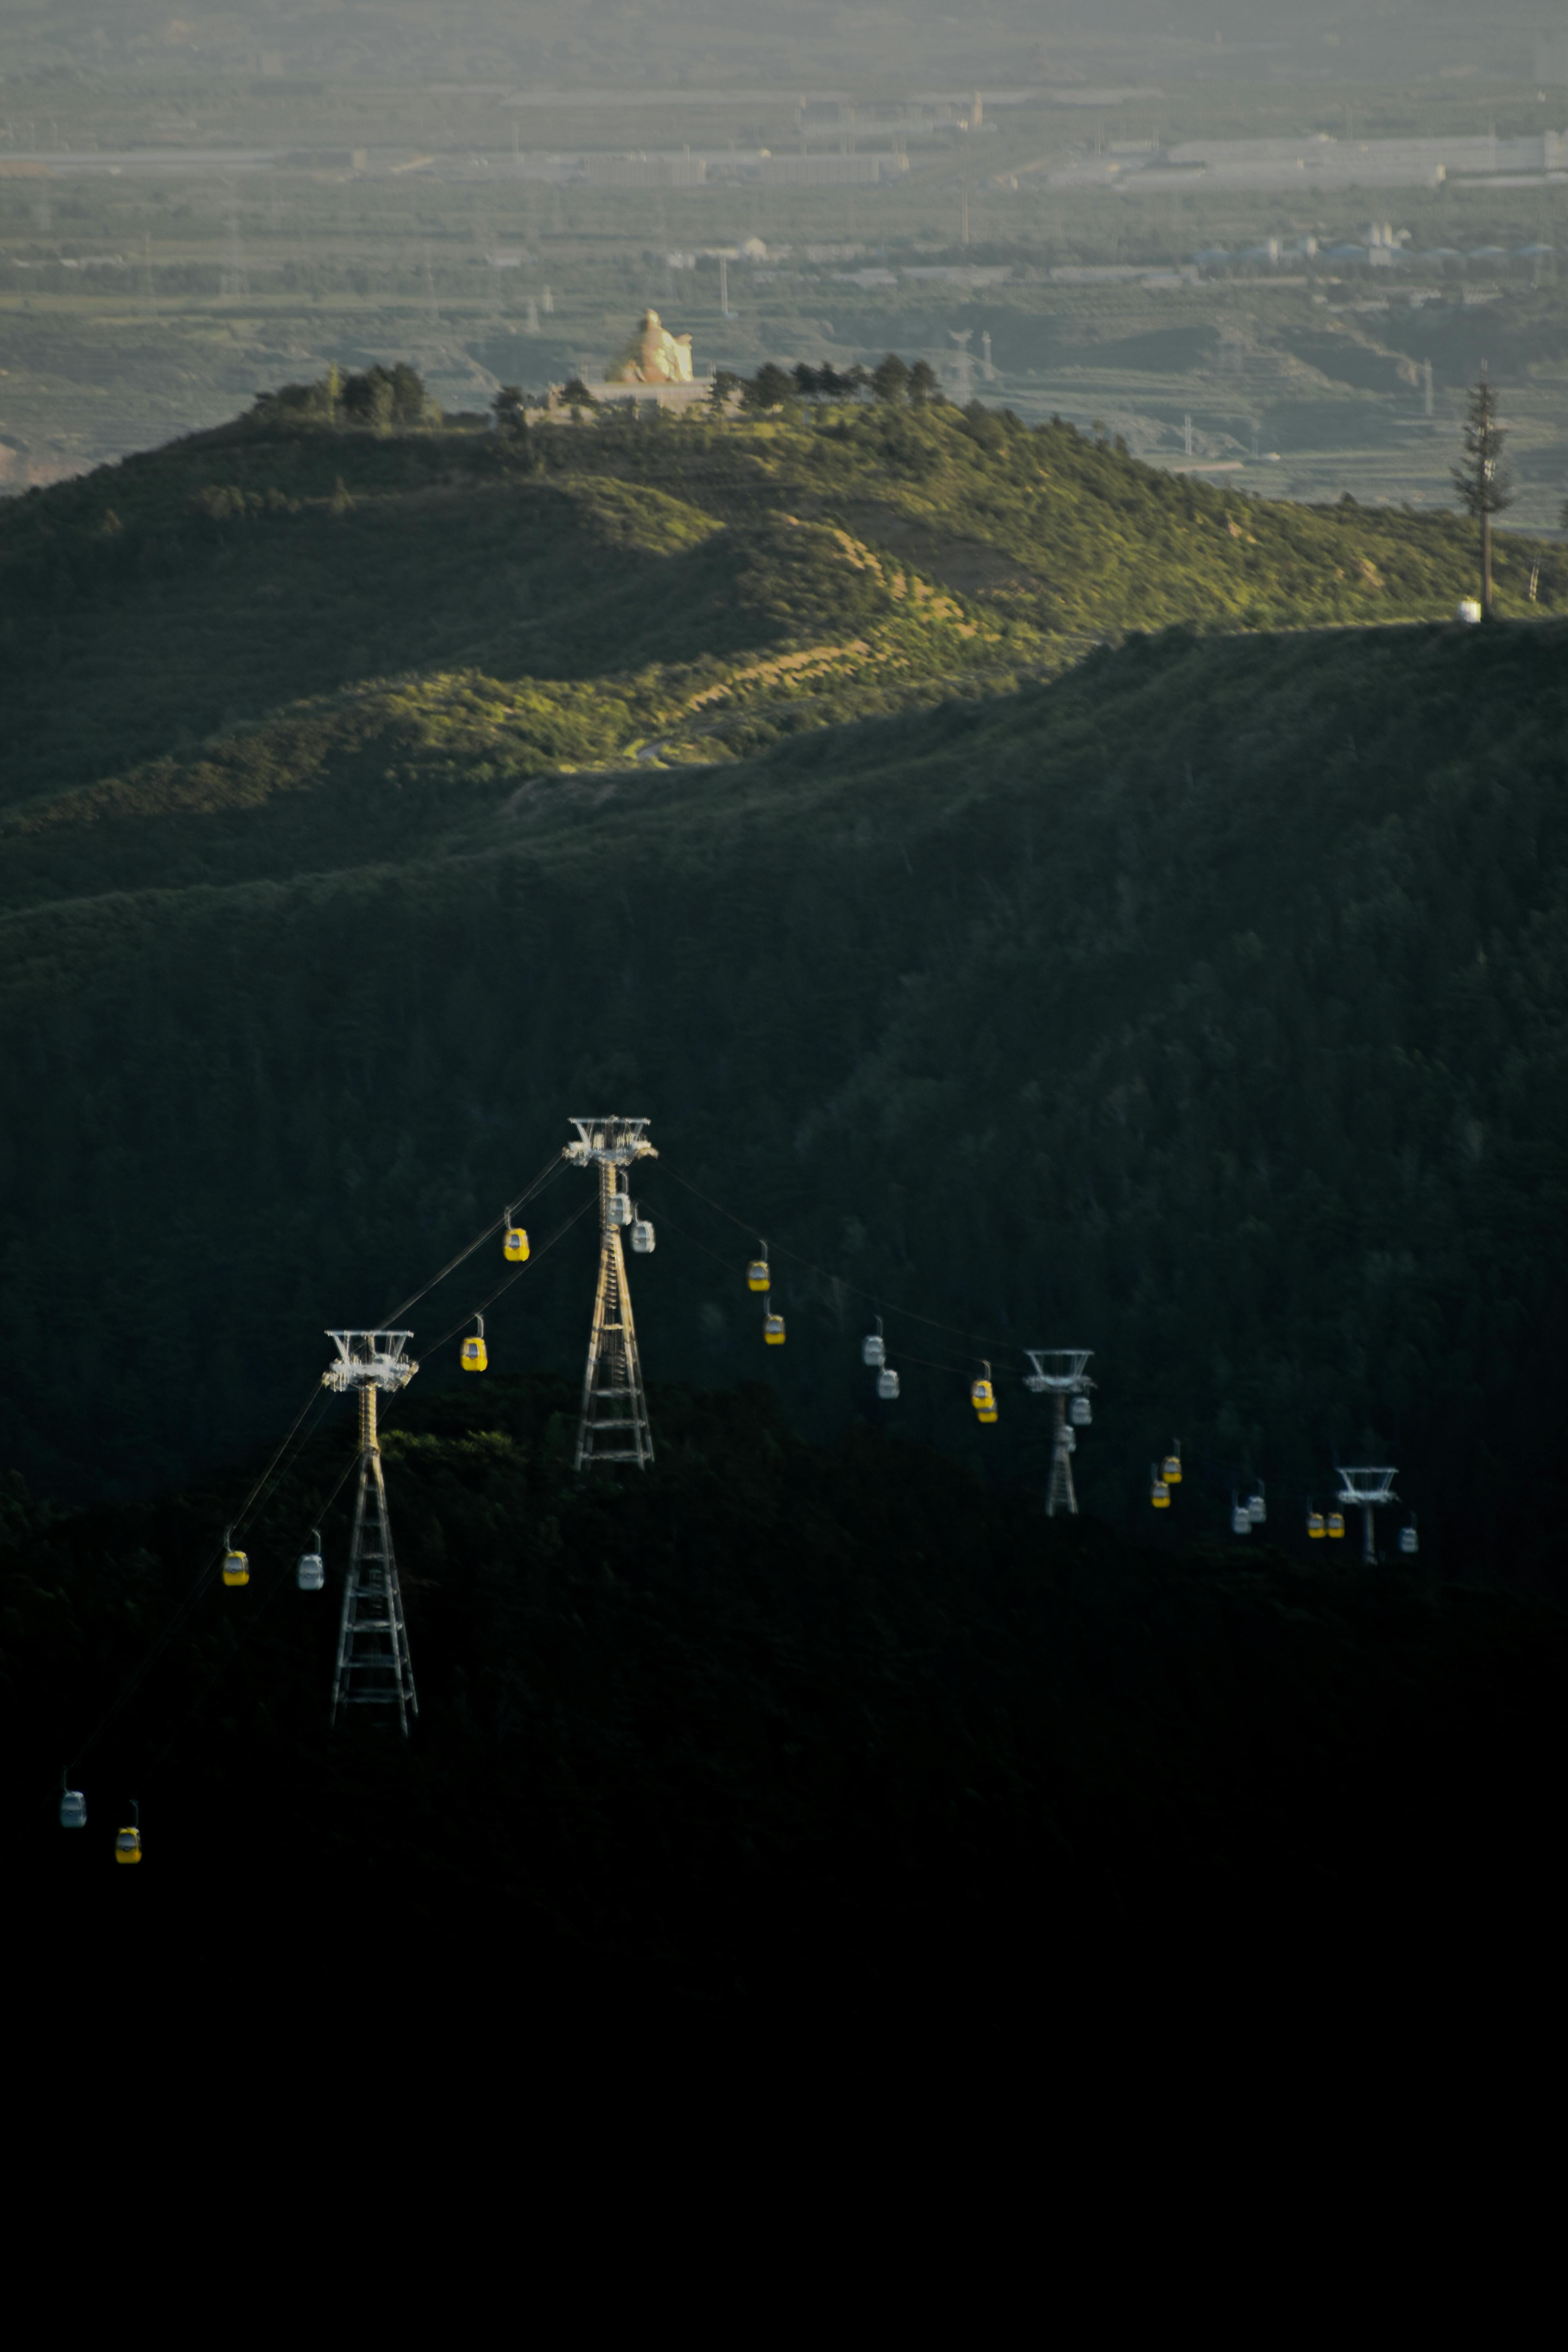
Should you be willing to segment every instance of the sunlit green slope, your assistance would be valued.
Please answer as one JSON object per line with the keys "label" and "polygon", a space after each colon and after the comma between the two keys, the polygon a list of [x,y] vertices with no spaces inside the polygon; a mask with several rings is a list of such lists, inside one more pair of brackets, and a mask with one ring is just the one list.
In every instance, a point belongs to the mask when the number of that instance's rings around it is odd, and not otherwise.
{"label": "sunlit green slope", "polygon": [[[822,421],[539,429],[519,437],[436,429],[385,436],[289,424],[271,412],[0,508],[0,799],[28,803],[114,779],[121,789],[82,814],[241,810],[300,791],[312,802],[281,817],[286,865],[319,824],[327,856],[340,855],[321,793],[346,792],[356,838],[375,814],[361,788],[384,776],[392,835],[405,833],[396,789],[498,789],[553,766],[734,757],[791,732],[1047,676],[1104,635],[1184,621],[1230,628],[1443,617],[1473,583],[1471,551],[1456,524],[1388,511],[1300,509],[1160,475],[1064,426],[1031,431],[983,410],[830,411]],[[1538,613],[1568,596],[1562,554],[1520,543],[1500,559],[1501,609],[1522,609],[1530,566],[1538,564]]]}

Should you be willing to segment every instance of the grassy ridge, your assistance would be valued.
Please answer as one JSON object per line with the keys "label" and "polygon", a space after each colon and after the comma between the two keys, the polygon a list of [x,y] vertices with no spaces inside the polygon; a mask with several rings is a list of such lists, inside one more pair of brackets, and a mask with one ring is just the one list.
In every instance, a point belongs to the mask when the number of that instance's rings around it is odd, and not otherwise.
{"label": "grassy ridge", "polygon": [[[0,508],[1,796],[28,800],[193,751],[216,732],[265,724],[300,699],[436,675],[482,677],[496,717],[496,759],[628,756],[652,739],[663,759],[731,757],[792,731],[1045,675],[1106,633],[1184,622],[1249,628],[1441,618],[1472,583],[1473,556],[1457,524],[1386,510],[1297,509],[1159,474],[1063,425],[1028,431],[1005,417],[942,409],[847,413],[834,421],[538,431],[523,439],[442,431],[386,436],[283,425],[265,415]],[[1524,611],[1529,571],[1538,565],[1537,612],[1568,600],[1562,552],[1519,541],[1500,555],[1500,609]],[[584,735],[571,686],[603,691],[606,709]]]}

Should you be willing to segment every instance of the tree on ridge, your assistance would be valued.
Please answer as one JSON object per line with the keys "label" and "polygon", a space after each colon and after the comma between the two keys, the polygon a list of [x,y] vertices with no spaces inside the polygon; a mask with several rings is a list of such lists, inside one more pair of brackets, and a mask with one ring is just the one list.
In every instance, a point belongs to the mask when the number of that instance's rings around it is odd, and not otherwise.
{"label": "tree on ridge", "polygon": [[1506,436],[1499,421],[1497,400],[1484,364],[1468,397],[1463,435],[1464,460],[1452,468],[1451,478],[1459,504],[1480,524],[1481,604],[1483,621],[1492,619],[1491,534],[1492,518],[1515,501],[1511,477],[1501,459]]}

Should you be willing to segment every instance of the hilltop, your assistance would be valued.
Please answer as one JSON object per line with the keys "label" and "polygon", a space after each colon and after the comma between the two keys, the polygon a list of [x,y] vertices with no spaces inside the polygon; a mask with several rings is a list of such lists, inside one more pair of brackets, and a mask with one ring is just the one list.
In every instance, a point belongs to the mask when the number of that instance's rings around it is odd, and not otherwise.
{"label": "hilltop", "polygon": [[[557,767],[743,757],[790,733],[1048,677],[1105,636],[1180,624],[1250,629],[1444,619],[1472,582],[1472,551],[1458,523],[1385,509],[1294,508],[1157,472],[1065,425],[1031,429],[983,408],[824,408],[775,419],[523,430],[350,432],[266,401],[234,425],[0,507],[0,799],[31,803],[112,779],[118,804],[242,806],[331,770],[508,780]],[[1559,549],[1510,540],[1499,559],[1500,612],[1568,610],[1568,560]]]}

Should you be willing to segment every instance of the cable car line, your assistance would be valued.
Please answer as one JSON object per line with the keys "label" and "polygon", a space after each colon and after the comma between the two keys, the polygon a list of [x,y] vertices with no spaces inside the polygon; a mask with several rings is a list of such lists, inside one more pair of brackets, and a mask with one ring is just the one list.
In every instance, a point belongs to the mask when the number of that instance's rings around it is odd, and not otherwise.
{"label": "cable car line", "polygon": [[[520,1279],[571,1230],[595,1204],[591,1199],[583,1203],[551,1236],[531,1252],[529,1260],[514,1268],[489,1295],[461,1317],[425,1351],[427,1358],[445,1346],[479,1315],[485,1312]],[[498,1227],[489,1229],[493,1233]]]}
{"label": "cable car line", "polygon": [[[1016,1347],[1016,1343],[952,1326],[885,1299],[857,1286],[784,1245],[777,1252],[886,1313],[894,1314],[983,1346],[1003,1349]],[[662,1170],[700,1201],[742,1230],[751,1234],[759,1230],[753,1221],[741,1217],[714,1200],[665,1162]]]}
{"label": "cable car line", "polygon": [[[174,1613],[86,1739],[70,1753],[69,1764],[73,1769],[84,1761],[106,1729],[132,1697],[186,1623],[217,1572],[225,1552],[221,1546],[209,1555]],[[241,1526],[266,1485],[277,1483],[272,1473],[279,1472],[284,1454],[313,1406],[321,1402],[319,1384],[303,1405],[267,1465],[253,1485],[242,1508],[230,1528]]]}
{"label": "cable car line", "polygon": [[489,1240],[510,1223],[512,1214],[542,1190],[562,1169],[560,1155],[554,1155],[514,1200],[437,1274],[419,1289],[392,1308],[375,1328],[383,1329],[395,1326],[407,1312]]}
{"label": "cable car line", "polygon": [[[661,1206],[658,1213],[661,1223],[668,1224],[672,1232],[690,1245],[701,1251],[728,1271],[732,1271],[733,1261],[675,1224],[668,1211]],[[941,1362],[936,1360],[915,1357],[900,1347],[899,1361],[919,1365],[957,1378],[963,1378],[968,1370],[967,1365]],[[856,1296],[866,1297],[870,1295],[858,1292]],[[939,1329],[951,1327],[938,1326]],[[810,1262],[800,1260],[804,1265]]]}
{"label": "cable car line", "polygon": [[[461,1369],[479,1372],[489,1369],[483,1315],[590,1213],[596,1202],[587,1198],[533,1251],[525,1230],[514,1223],[520,1209],[543,1191],[568,1161],[606,1158],[605,1137],[576,1120],[585,1140],[550,1159],[521,1193],[417,1290],[388,1312],[374,1334],[330,1334],[341,1345],[346,1338],[402,1343],[412,1335],[393,1327],[501,1231],[509,1270],[489,1293],[433,1341],[427,1353],[437,1352],[463,1334]],[[88,1737],[73,1752],[66,1767],[66,1782],[125,1709],[187,1624],[221,1569],[226,1585],[243,1586],[251,1580],[248,1557],[236,1540],[248,1522],[260,1520],[301,1449],[314,1437],[341,1382],[330,1374],[316,1383],[253,1483],[226,1532],[224,1545],[205,1560],[195,1580]],[[777,1254],[835,1288],[879,1310],[877,1332],[861,1342],[861,1362],[878,1372],[876,1393],[887,1402],[899,1396],[898,1372],[889,1366],[880,1314],[892,1315],[973,1346],[1008,1353],[1017,1343],[979,1335],[871,1293],[786,1245]],[[209,1699],[216,1686],[290,1579],[285,1565],[239,1618],[226,1617],[228,1647],[150,1769],[155,1779]],[[376,1419],[371,1412],[367,1442],[362,1412],[362,1445],[343,1464],[327,1491],[309,1507],[315,1549],[293,1565],[300,1590],[320,1591],[322,1583],[321,1529],[357,1464],[363,1470],[367,1443],[374,1455]],[[966,1381],[968,1400],[981,1423],[995,1423],[997,1401],[991,1361],[975,1358],[963,1365],[900,1351],[901,1362]],[[1363,1507],[1363,1559],[1374,1559],[1372,1513],[1376,1505],[1394,1500],[1392,1468],[1339,1471],[1342,1489],[1335,1499]],[[1033,1391],[1065,1390],[1075,1383],[1070,1423],[1087,1427],[1090,1417],[1086,1392],[1094,1383],[1080,1377],[1088,1351],[1078,1351],[1071,1375],[1042,1368],[1053,1351],[1027,1351],[1034,1373],[1003,1374]],[[784,1344],[784,1318],[773,1309],[767,1242],[761,1242],[761,1256],[746,1267],[749,1288],[767,1291],[763,1333],[768,1345]],[[646,1255],[653,1251],[653,1229],[613,1174],[605,1200],[620,1212],[612,1223],[633,1226],[633,1248]],[[1151,1501],[1156,1508],[1169,1508],[1172,1492],[1183,1479],[1180,1442],[1176,1440],[1171,1453],[1151,1465]],[[1261,1479],[1254,1479],[1254,1490],[1244,1500],[1239,1486],[1231,1495],[1230,1525],[1238,1536],[1267,1521],[1267,1501]],[[710,1210],[746,1234],[755,1234],[755,1224],[719,1202],[666,1162],[666,1172]],[[1343,1538],[1345,1519],[1338,1510],[1322,1517],[1308,1500],[1308,1537]],[[683,1242],[733,1275],[734,1259],[664,1218]],[[1075,1444],[1060,1395],[1057,1398],[1058,1453],[1064,1459]],[[1401,1553],[1415,1554],[1419,1540],[1413,1513],[1398,1538]],[[360,1542],[360,1521],[356,1516],[347,1583],[352,1596]],[[400,1383],[387,1381],[387,1421],[394,1419],[394,1394],[401,1392]],[[658,1155],[641,1140],[626,1158]],[[382,1498],[383,1539],[388,1562],[392,1558]],[[647,1121],[616,1123],[636,1131],[639,1139]],[[1069,1471],[1067,1479],[1068,1506],[1076,1512]],[[64,1826],[66,1801],[74,1797],[68,1786],[61,1804]],[[617,1232],[615,1265],[621,1266]],[[409,1361],[403,1379],[419,1368]],[[628,1302],[622,1310],[630,1329]],[[416,1711],[409,1681],[410,1709]],[[982,1376],[972,1377],[978,1360]],[[1073,1350],[1054,1352],[1070,1358]]]}
{"label": "cable car line", "polygon": [[[208,1558],[187,1594],[86,1739],[70,1753],[67,1773],[80,1767],[110,1725],[132,1699],[208,1591],[226,1551],[222,1546]],[[297,1434],[302,1446],[335,1400],[318,1382],[248,1493],[225,1539],[261,1512],[284,1473],[284,1458]],[[535,1250],[528,1262],[515,1267],[475,1311],[482,1313],[563,1237],[594,1205],[591,1200],[584,1203]],[[313,1528],[324,1519],[353,1467],[358,1455],[351,1454],[327,1495],[312,1505],[309,1524]],[[256,1625],[288,1580],[287,1568],[280,1572],[260,1604],[247,1614],[246,1631]],[[432,1344],[431,1354],[446,1345],[475,1318],[470,1311]],[[242,1634],[218,1670],[219,1676],[244,1646]],[[510,1210],[489,1227],[484,1239],[506,1223]],[[314,1406],[319,1409],[316,1421],[309,1430],[300,1430]],[[530,1192],[542,1189],[539,1179]]]}

